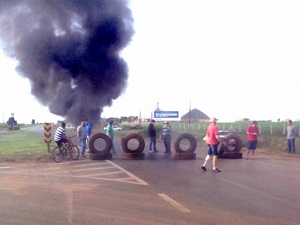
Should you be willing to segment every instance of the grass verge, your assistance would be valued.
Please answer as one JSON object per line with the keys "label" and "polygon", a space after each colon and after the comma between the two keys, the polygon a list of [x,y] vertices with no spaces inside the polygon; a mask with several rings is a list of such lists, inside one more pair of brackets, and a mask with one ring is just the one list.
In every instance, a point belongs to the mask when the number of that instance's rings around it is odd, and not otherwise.
{"label": "grass verge", "polygon": [[0,162],[20,162],[29,160],[40,161],[48,161],[51,155],[47,152],[47,145],[45,144],[43,135],[27,131],[21,130],[14,130],[16,131],[11,131],[0,133],[0,144],[1,148],[0,153]]}

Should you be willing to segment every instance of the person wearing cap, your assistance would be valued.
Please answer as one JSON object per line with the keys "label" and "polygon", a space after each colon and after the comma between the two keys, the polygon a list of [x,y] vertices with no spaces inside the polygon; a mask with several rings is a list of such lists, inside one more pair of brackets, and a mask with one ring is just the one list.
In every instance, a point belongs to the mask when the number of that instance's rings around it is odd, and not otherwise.
{"label": "person wearing cap", "polygon": [[248,147],[247,156],[245,159],[249,159],[248,158],[250,151],[252,152],[252,159],[254,159],[254,153],[256,149],[258,140],[259,132],[259,130],[257,126],[257,121],[253,121],[252,124],[247,127],[246,131],[248,143]]}
{"label": "person wearing cap", "polygon": [[168,121],[164,121],[164,125],[161,131],[160,139],[161,138],[163,140],[165,148],[165,153],[171,153],[171,128]]}
{"label": "person wearing cap", "polygon": [[87,139],[87,131],[86,127],[88,120],[89,119],[84,119],[80,122],[82,123],[77,127],[77,135],[79,142],[80,140],[81,146],[81,153],[80,151],[81,157],[86,157],[85,154]]}
{"label": "person wearing cap", "polygon": [[207,171],[206,166],[207,161],[211,158],[209,157],[212,156],[212,160],[213,170],[215,172],[221,172],[216,166],[217,162],[218,150],[218,143],[222,141],[220,137],[219,137],[217,125],[216,126],[217,119],[213,117],[210,121],[211,122],[207,129],[206,134],[206,135],[204,138],[208,146],[208,153],[205,159],[204,163],[201,168],[202,168],[203,171]]}
{"label": "person wearing cap", "polygon": [[153,119],[151,119],[151,121],[148,127],[148,133],[150,140],[149,151],[152,152],[152,148],[153,146],[153,151],[156,152],[158,152],[156,148],[156,135],[155,120]]}

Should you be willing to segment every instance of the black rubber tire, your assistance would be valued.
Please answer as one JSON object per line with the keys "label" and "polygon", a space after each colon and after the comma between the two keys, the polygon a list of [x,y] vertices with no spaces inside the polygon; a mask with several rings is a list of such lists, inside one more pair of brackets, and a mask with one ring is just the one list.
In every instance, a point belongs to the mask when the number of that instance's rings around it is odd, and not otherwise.
{"label": "black rubber tire", "polygon": [[131,160],[144,160],[145,158],[145,153],[123,153],[122,155],[122,159]]}
{"label": "black rubber tire", "polygon": [[[195,150],[197,146],[197,142],[196,138],[192,135],[188,133],[184,133],[180,135],[179,135],[175,141],[174,146],[175,151],[178,153],[193,153]],[[181,141],[183,140],[186,139],[188,140],[190,144],[189,148],[185,150],[183,149],[181,149],[180,144]]]}
{"label": "black rubber tire", "polygon": [[109,153],[90,153],[89,155],[89,159],[94,160],[110,160],[112,159],[112,155],[109,151]]}
{"label": "black rubber tire", "polygon": [[[224,151],[224,153],[236,153],[240,152],[241,149],[243,145],[243,142],[239,135],[235,134],[227,134],[223,139],[226,143],[226,145],[223,145],[222,148]],[[230,142],[232,142],[235,144],[230,144]]]}
{"label": "black rubber tire", "polygon": [[[92,135],[89,141],[88,145],[91,152],[92,153],[97,154],[95,153],[100,153],[104,154],[105,153],[109,153],[111,149],[112,145],[111,140],[106,134],[102,133],[97,133],[93,135]],[[95,141],[98,139],[103,139],[105,141],[106,145],[104,149],[102,150],[98,150],[95,146]]]}
{"label": "black rubber tire", "polygon": [[[138,153],[142,153],[144,151],[145,147],[145,141],[142,136],[136,133],[132,133],[127,135],[123,138],[122,139],[122,148],[125,153],[134,153],[134,154]],[[139,143],[138,147],[135,149],[130,149],[128,146],[128,141],[132,139],[136,139]]]}
{"label": "black rubber tire", "polygon": [[52,152],[52,156],[53,160],[57,163],[60,163],[63,159],[64,156],[62,151],[58,148],[60,147],[55,147]]}
{"label": "black rubber tire", "polygon": [[71,157],[73,160],[77,160],[79,157],[79,153],[80,155],[79,150],[78,146],[74,145],[72,145],[72,148]]}
{"label": "black rubber tire", "polygon": [[173,159],[180,160],[195,160],[196,158],[196,154],[194,153],[180,153],[176,152],[175,154],[174,152]]}

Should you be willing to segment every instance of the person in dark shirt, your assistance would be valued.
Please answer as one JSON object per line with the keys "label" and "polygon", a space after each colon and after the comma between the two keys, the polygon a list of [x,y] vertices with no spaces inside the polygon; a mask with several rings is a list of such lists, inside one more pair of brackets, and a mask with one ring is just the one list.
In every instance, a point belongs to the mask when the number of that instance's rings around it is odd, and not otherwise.
{"label": "person in dark shirt", "polygon": [[152,119],[148,127],[148,132],[150,140],[149,151],[152,152],[152,148],[154,152],[158,152],[158,150],[156,148],[156,135],[155,120]]}

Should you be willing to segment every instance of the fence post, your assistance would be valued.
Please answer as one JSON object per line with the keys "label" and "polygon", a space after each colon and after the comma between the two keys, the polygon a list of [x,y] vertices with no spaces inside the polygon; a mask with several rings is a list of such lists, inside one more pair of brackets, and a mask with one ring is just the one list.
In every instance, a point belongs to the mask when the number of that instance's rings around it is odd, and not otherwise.
{"label": "fence post", "polygon": [[283,135],[285,135],[286,127],[285,129],[285,124],[283,124]]}
{"label": "fence post", "polygon": [[272,129],[272,123],[270,123],[270,134],[272,135],[273,134]]}

